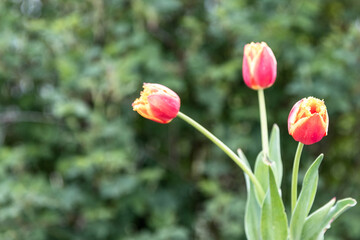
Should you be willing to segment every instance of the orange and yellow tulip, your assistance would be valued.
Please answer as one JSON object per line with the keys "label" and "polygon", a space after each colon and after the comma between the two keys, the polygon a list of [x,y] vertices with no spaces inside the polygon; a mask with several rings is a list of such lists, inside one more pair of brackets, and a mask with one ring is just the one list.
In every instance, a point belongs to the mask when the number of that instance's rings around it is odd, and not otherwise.
{"label": "orange and yellow tulip", "polygon": [[308,145],[315,143],[321,140],[328,133],[328,129],[329,119],[326,106],[322,100],[312,97],[302,99],[295,104],[291,110],[288,119],[288,131],[291,136],[297,141],[302,143]]}
{"label": "orange and yellow tulip", "polygon": [[275,57],[271,49],[265,42],[257,43],[253,42],[249,44],[246,44],[244,48],[243,63],[242,71],[245,84],[249,87],[255,90],[268,88],[274,84],[276,78],[277,72],[277,62]]}
{"label": "orange and yellow tulip", "polygon": [[172,119],[176,117],[179,111],[180,107],[180,98],[175,92],[168,88],[160,84],[144,83],[143,86],[144,90],[140,93],[140,97],[135,100],[132,105],[133,106],[133,110],[138,112],[141,116],[159,123],[169,123]]}

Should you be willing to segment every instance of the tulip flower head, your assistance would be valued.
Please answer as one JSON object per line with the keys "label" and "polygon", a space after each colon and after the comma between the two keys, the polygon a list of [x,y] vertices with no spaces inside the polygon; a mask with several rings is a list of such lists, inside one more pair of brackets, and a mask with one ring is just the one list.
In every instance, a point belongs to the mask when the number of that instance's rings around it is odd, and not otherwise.
{"label": "tulip flower head", "polygon": [[275,57],[272,51],[265,42],[257,43],[252,42],[251,44],[246,44],[244,48],[243,63],[242,71],[245,84],[249,87],[255,90],[268,88],[274,84],[276,78],[277,70],[277,62]]}
{"label": "tulip flower head", "polygon": [[327,135],[328,129],[329,120],[327,110],[323,100],[312,97],[302,99],[295,104],[291,110],[288,119],[288,129],[289,133],[295,140],[304,144],[309,145],[320,141],[323,137]]}
{"label": "tulip flower head", "polygon": [[159,123],[169,123],[172,119],[176,117],[179,111],[180,107],[180,98],[175,92],[168,88],[160,84],[144,83],[143,86],[144,90],[140,93],[140,97],[135,100],[132,105],[133,106],[133,110],[138,112],[141,116]]}

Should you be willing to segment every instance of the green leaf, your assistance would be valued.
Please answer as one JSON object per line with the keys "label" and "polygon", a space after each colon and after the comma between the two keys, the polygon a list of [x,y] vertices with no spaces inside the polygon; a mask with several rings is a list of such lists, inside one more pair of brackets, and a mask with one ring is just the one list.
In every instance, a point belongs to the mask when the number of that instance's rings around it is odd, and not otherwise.
{"label": "green leaf", "polygon": [[312,190],[308,204],[307,213],[311,212],[310,211],[315,198],[317,190],[317,185],[319,177],[318,175],[316,179],[316,184],[314,184]]}
{"label": "green leaf", "polygon": [[280,143],[280,132],[279,127],[275,124],[274,123],[271,133],[269,144],[269,157],[272,162],[271,166],[274,173],[277,185],[280,189],[283,173],[283,168],[281,156]]}
{"label": "green leaf", "polygon": [[329,201],[329,202],[306,218],[302,232],[301,237],[302,240],[313,240],[317,239],[317,237],[323,229],[322,224],[321,224],[324,220],[329,212],[331,208],[335,203],[336,199],[334,198]]}
{"label": "green leaf", "polygon": [[288,231],[287,218],[284,206],[278,190],[274,174],[271,169],[269,172],[269,188],[266,194],[264,202],[262,209],[261,218],[261,231],[262,239],[267,240],[286,240],[288,235]]}
{"label": "green leaf", "polygon": [[326,217],[321,223],[319,222],[318,224],[320,225],[321,229],[320,233],[314,238],[312,239],[321,240],[319,239],[324,239],[324,235],[326,231],[326,230],[330,228],[330,224],[338,217],[344,212],[351,207],[355,206],[357,202],[356,201],[356,200],[351,198],[347,198],[345,199],[339,200],[331,209],[328,213]]}
{"label": "green leaf", "polygon": [[[244,153],[243,152],[239,147],[237,150],[238,155],[240,159],[245,165],[251,169],[251,167]],[[245,175],[245,179],[249,176]]]}
{"label": "green leaf", "polygon": [[312,206],[316,191],[318,182],[318,169],[323,158],[323,154],[320,154],[318,158],[315,160],[306,173],[303,182],[302,188],[297,202],[293,213],[292,214],[290,225],[290,239],[295,240],[300,240],[301,235],[304,224],[307,216]]}
{"label": "green leaf", "polygon": [[248,240],[261,240],[260,231],[260,223],[261,209],[258,203],[256,198],[253,184],[250,181],[247,193],[248,194],[247,199],[245,211],[245,232]]}
{"label": "green leaf", "polygon": [[[259,180],[260,184],[265,192],[267,191],[269,184],[269,166],[268,164],[264,162],[263,154],[262,150],[258,155],[255,164],[255,171],[254,173],[257,179]],[[260,195],[255,188],[256,197],[260,206],[263,204],[264,199],[261,199]]]}
{"label": "green leaf", "polygon": [[[248,176],[249,175],[244,174],[245,176],[246,185],[247,189],[247,199],[245,211],[245,230],[246,236],[248,240],[261,240],[260,231],[260,218],[261,210],[260,206],[257,201],[255,193],[254,187]],[[246,165],[250,168],[250,166],[246,157],[240,149],[238,149],[238,153],[239,157],[244,163]]]}

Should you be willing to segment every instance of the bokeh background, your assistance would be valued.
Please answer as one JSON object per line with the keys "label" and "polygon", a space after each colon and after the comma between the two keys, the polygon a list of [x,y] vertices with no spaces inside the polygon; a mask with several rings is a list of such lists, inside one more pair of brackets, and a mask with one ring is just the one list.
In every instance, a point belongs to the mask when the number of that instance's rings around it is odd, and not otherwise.
{"label": "bokeh background", "polygon": [[[144,82],[155,82],[168,86],[178,93],[182,101],[181,110],[204,125],[233,149],[241,147],[252,164],[261,148],[257,94],[243,83],[241,72],[243,46],[252,41],[265,41],[272,49],[278,61],[278,76],[274,86],[265,91],[270,128],[276,122],[281,130],[282,157],[284,162],[283,196],[289,210],[289,187],[292,163],[297,144],[287,133],[287,116],[293,104],[302,97],[315,96],[326,101],[330,118],[329,135],[317,144],[305,147],[301,164],[300,177],[318,154],[325,153],[325,158],[320,169],[319,191],[313,209],[325,203],[335,196],[339,199],[350,196],[359,200],[360,190],[360,2],[356,0],[93,0],[0,0],[0,240],[57,240],[114,240],[225,240],[245,239],[243,220],[246,191],[242,172],[232,161],[195,130],[179,119],[164,125],[147,120],[132,111],[131,103],[138,96]],[[356,206],[339,218],[325,235],[327,240],[360,240],[360,207]]]}

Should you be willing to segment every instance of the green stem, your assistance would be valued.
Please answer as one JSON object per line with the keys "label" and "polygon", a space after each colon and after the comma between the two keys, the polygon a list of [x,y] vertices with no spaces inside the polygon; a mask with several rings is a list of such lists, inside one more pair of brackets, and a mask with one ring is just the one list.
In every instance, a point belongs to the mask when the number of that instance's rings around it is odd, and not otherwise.
{"label": "green stem", "polygon": [[297,200],[297,191],[298,175],[300,160],[301,155],[304,144],[300,142],[299,141],[295,156],[294,161],[292,177],[291,197],[291,206],[292,212],[294,211]]}
{"label": "green stem", "polygon": [[264,93],[263,89],[259,89],[258,91],[258,95],[260,114],[261,129],[262,147],[264,156],[267,160],[269,148],[268,145],[268,133],[267,120],[266,109]]}
{"label": "green stem", "polygon": [[264,199],[265,194],[263,189],[260,184],[260,183],[249,167],[247,167],[237,155],[227,146],[210,132],[201,125],[186,115],[180,112],[176,115],[192,126],[208,138],[214,143],[230,157],[248,176],[253,183],[257,190],[260,195],[260,199]]}

